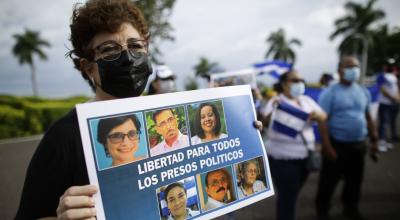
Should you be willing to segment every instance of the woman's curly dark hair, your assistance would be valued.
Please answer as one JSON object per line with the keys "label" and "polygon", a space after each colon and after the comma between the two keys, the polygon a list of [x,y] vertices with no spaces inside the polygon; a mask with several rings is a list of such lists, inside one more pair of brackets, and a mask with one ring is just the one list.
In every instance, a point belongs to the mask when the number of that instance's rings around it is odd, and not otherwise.
{"label": "woman's curly dark hair", "polygon": [[147,42],[150,36],[148,28],[142,13],[139,8],[135,6],[135,4],[128,0],[89,0],[83,5],[78,3],[74,5],[73,14],[72,14],[70,27],[71,31],[70,39],[73,49],[68,54],[73,61],[75,68],[79,70],[82,76],[94,90],[94,86],[91,81],[80,66],[80,59],[85,58],[89,60],[93,60],[93,52],[90,48],[90,43],[96,35],[103,32],[114,33],[118,32],[121,25],[126,22],[131,24]]}

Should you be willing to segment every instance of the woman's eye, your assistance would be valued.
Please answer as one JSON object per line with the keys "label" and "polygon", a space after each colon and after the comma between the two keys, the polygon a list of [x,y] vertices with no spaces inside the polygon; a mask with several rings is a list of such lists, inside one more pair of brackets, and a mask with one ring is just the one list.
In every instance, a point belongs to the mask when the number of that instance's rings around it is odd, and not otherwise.
{"label": "woman's eye", "polygon": [[118,50],[119,49],[115,46],[106,46],[100,49],[101,53],[108,53],[113,52]]}
{"label": "woman's eye", "polygon": [[129,49],[141,49],[144,47],[140,44],[136,43],[133,43],[128,45]]}

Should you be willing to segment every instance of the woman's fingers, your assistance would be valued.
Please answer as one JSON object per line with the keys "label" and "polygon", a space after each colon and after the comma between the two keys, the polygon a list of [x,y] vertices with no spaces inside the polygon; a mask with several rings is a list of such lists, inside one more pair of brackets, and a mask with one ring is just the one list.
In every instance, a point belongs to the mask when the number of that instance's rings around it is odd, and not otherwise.
{"label": "woman's fingers", "polygon": [[263,127],[263,123],[260,121],[254,121],[253,126],[254,124],[254,127],[261,131]]}
{"label": "woman's fingers", "polygon": [[97,191],[97,187],[93,185],[86,185],[84,186],[73,186],[67,189],[64,194],[63,196],[70,196],[68,195],[74,196],[78,196],[83,195],[90,196],[96,193]]}
{"label": "woman's fingers", "polygon": [[65,211],[66,209],[70,209],[84,207],[93,207],[95,204],[94,198],[87,196],[66,196],[61,198],[60,204],[64,207]]}
{"label": "woman's fingers", "polygon": [[60,197],[59,204],[57,208],[57,215],[58,219],[89,219],[96,216],[96,211],[94,207],[95,203],[94,199],[92,197],[98,190],[96,186],[92,185],[87,185],[83,186],[74,186],[69,188],[65,191],[64,195]]}
{"label": "woman's fingers", "polygon": [[62,215],[58,215],[58,219],[82,219],[93,218],[96,216],[96,212],[95,208],[80,208],[76,209],[70,209],[62,213],[60,214]]}

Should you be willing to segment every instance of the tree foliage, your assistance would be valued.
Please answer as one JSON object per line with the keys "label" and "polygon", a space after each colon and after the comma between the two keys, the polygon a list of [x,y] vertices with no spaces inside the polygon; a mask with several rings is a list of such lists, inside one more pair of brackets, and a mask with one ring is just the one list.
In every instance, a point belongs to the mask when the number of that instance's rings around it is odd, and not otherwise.
{"label": "tree foliage", "polygon": [[364,5],[353,2],[347,2],[345,5],[346,13],[343,17],[336,19],[335,24],[336,30],[330,35],[330,39],[332,40],[339,36],[344,36],[340,44],[338,49],[341,54],[360,54],[363,49],[362,41],[364,37],[368,42],[369,46],[371,46],[375,43],[378,43],[375,33],[376,33],[376,30],[372,29],[373,25],[385,17],[385,12],[379,9],[375,9],[374,5],[378,0],[370,0]]}
{"label": "tree foliage", "polygon": [[293,38],[289,40],[287,39],[285,31],[281,28],[275,32],[271,33],[266,40],[267,44],[271,44],[265,56],[265,58],[270,58],[270,57],[275,60],[280,60],[294,64],[297,56],[292,48],[292,44],[293,45],[301,46],[302,44],[300,40],[296,38]]}
{"label": "tree foliage", "polygon": [[136,0],[135,3],[141,10],[143,13],[144,17],[148,24],[151,36],[150,41],[150,50],[152,57],[152,59],[155,63],[160,64],[162,54],[159,48],[159,43],[165,40],[174,41],[174,38],[171,33],[174,30],[168,20],[172,12],[173,7],[175,3],[175,0]]}
{"label": "tree foliage", "polygon": [[26,29],[24,34],[14,34],[13,36],[16,41],[13,47],[12,52],[18,59],[20,64],[24,64],[26,63],[30,66],[31,70],[31,76],[33,92],[33,96],[38,96],[38,91],[37,87],[35,67],[33,59],[34,54],[38,55],[40,59],[45,60],[48,58],[42,49],[43,46],[49,47],[51,45],[45,40],[40,38],[40,33],[32,30]]}
{"label": "tree foliage", "polygon": [[210,73],[214,71],[211,70],[219,68],[219,64],[216,62],[212,62],[208,60],[208,59],[204,57],[200,57],[199,60],[198,64],[196,64],[193,68],[195,72],[195,76],[197,77],[201,77],[207,79],[209,82],[210,78]]}

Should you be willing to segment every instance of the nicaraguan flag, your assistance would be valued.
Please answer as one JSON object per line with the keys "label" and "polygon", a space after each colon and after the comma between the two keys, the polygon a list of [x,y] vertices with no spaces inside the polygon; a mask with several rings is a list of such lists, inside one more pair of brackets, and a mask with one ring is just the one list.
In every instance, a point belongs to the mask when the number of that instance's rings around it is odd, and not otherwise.
{"label": "nicaraguan flag", "polygon": [[277,107],[273,115],[272,125],[272,129],[280,133],[284,134],[295,139],[298,134],[306,125],[309,114],[287,103],[281,102]]}
{"label": "nicaraguan flag", "polygon": [[[193,205],[197,204],[197,192],[196,188],[195,179],[191,177],[187,178],[183,181],[179,181],[183,183],[187,193],[187,201],[186,206],[189,207],[193,206]],[[161,191],[159,194],[159,198],[161,209],[161,214],[163,217],[167,217],[168,216],[170,212],[167,206],[166,200],[165,199],[165,195],[164,191]]]}
{"label": "nicaraguan flag", "polygon": [[278,78],[284,73],[292,69],[292,64],[287,63],[283,61],[265,61],[267,62],[257,63],[252,66],[255,68],[257,74],[260,75],[267,73],[274,77],[274,78]]}

